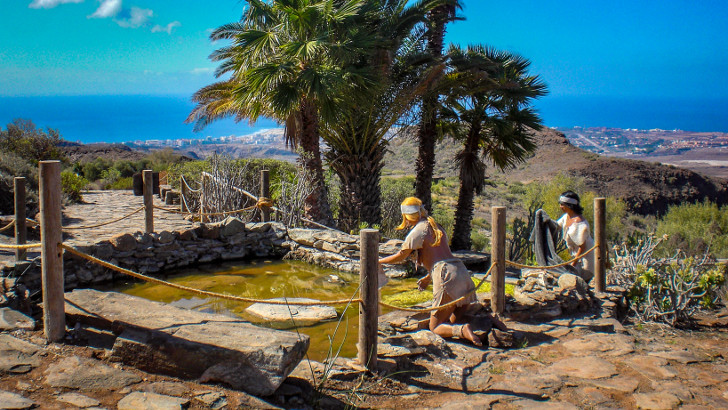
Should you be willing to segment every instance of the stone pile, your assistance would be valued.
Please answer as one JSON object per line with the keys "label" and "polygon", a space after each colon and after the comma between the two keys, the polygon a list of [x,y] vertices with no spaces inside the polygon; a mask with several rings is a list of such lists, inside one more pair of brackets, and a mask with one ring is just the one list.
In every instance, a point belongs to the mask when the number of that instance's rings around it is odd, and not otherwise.
{"label": "stone pile", "polygon": [[567,273],[560,274],[549,270],[536,269],[522,271],[523,285],[517,285],[515,289],[513,299],[506,304],[506,312],[508,316],[515,320],[542,319],[550,319],[564,315],[587,312],[598,304],[598,300],[581,277]]}

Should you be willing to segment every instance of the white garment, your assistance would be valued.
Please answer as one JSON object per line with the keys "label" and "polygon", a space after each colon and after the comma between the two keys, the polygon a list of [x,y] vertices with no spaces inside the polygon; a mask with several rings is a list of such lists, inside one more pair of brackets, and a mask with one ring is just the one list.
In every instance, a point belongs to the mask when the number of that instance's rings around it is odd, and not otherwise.
{"label": "white garment", "polygon": [[[590,228],[587,221],[576,222],[567,227],[566,223],[569,215],[565,214],[556,222],[562,228],[562,236],[571,255],[575,256],[581,246],[584,245],[585,251],[591,249],[594,245],[594,241],[590,234]],[[595,251],[593,251],[579,261],[579,265],[583,270],[587,271],[593,276],[595,265]]]}

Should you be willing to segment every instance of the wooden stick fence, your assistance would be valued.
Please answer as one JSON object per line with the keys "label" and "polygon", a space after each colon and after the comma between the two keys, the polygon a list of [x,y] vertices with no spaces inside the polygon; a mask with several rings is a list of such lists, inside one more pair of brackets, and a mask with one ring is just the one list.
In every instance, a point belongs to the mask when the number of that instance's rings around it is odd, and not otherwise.
{"label": "wooden stick fence", "polygon": [[[39,177],[40,195],[40,210],[43,310],[44,333],[49,342],[56,342],[62,340],[65,334],[64,287],[62,249],[69,249],[68,245],[62,244],[60,161],[41,161]],[[371,371],[377,370],[377,319],[379,310],[378,271],[379,230],[365,229],[360,232],[360,299],[350,299],[360,303],[358,344],[358,362]],[[505,306],[505,267],[507,262],[505,258],[505,233],[506,211],[505,207],[492,207],[493,236],[492,240],[491,293],[493,312],[503,313]],[[606,210],[604,198],[595,198],[595,226],[597,265],[595,271],[597,292],[605,290],[606,241],[605,218]],[[152,189],[151,171],[144,170],[144,201],[147,217],[145,223],[148,232],[153,231],[153,226],[148,218],[153,218],[153,207],[150,202]],[[25,203],[19,203],[17,198],[23,196],[24,181],[16,180],[16,208],[25,208]],[[25,224],[25,217],[16,210],[16,222],[21,221]],[[266,186],[261,192],[261,196],[269,194]],[[261,174],[261,182],[268,179]]]}

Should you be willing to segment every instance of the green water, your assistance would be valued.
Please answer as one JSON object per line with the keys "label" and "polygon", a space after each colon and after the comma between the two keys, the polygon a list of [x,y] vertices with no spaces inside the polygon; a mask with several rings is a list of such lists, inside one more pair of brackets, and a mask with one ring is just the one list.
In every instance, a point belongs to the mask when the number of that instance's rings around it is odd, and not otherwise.
{"label": "green water", "polygon": [[[198,267],[171,272],[166,281],[206,291],[259,299],[266,299],[279,297],[306,298],[321,300],[338,300],[358,297],[359,276],[319,267],[296,261],[256,261],[243,263],[229,262],[211,266]],[[217,298],[207,298],[165,286],[149,283],[129,283],[115,289],[124,293],[185,308],[240,317],[262,326],[299,332],[310,336],[311,344],[308,352],[310,359],[321,361],[327,358],[331,347],[335,352],[341,347],[339,357],[355,357],[358,334],[358,304],[336,307],[340,319],[309,325],[290,321],[273,323],[265,321],[244,311],[250,304],[246,304]],[[416,292],[416,278],[399,280],[393,278],[382,290],[382,299],[399,305],[414,304],[432,297],[430,292]]]}

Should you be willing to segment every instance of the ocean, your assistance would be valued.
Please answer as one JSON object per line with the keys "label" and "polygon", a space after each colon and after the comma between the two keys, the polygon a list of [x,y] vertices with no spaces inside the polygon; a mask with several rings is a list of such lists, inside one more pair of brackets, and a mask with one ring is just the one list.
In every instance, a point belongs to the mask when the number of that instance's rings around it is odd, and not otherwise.
{"label": "ocean", "polygon": [[[139,140],[162,139],[186,139],[250,134],[260,130],[280,127],[275,121],[264,119],[251,126],[246,122],[236,123],[232,120],[217,121],[196,134],[191,124],[184,124],[185,119],[194,106],[187,95],[162,96],[64,96],[42,97],[0,97],[0,127],[4,128],[15,118],[31,119],[38,127],[58,129],[64,139],[83,143],[104,142],[114,143]],[[552,127],[605,127],[650,129],[654,128],[728,132],[728,98],[709,100],[700,99],[571,97],[548,96],[534,103],[546,125]]]}

